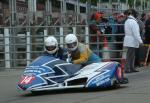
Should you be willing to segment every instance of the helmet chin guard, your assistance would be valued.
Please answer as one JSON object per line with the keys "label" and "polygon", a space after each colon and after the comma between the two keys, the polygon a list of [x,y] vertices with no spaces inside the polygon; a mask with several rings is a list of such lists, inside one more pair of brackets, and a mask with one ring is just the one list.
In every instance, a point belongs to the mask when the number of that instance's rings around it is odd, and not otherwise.
{"label": "helmet chin guard", "polygon": [[47,53],[52,54],[56,53],[58,49],[56,46],[56,49],[50,51],[46,49]]}

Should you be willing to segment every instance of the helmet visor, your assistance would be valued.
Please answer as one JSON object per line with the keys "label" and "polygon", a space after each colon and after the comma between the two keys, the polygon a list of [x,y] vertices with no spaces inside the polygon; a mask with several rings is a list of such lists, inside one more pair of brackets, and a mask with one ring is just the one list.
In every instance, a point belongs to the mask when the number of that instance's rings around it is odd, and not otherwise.
{"label": "helmet visor", "polygon": [[52,51],[56,49],[56,46],[45,46],[46,50],[51,51]]}
{"label": "helmet visor", "polygon": [[77,46],[77,42],[72,42],[74,43],[67,44],[67,48],[73,48]]}

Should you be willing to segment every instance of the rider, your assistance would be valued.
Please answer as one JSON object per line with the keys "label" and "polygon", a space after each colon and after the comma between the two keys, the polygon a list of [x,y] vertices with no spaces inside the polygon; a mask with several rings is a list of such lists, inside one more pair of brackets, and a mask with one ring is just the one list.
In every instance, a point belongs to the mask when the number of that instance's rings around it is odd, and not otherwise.
{"label": "rider", "polygon": [[57,39],[53,36],[50,36],[46,38],[44,43],[45,45],[46,52],[45,50],[44,54],[47,55],[52,56],[56,58],[63,59],[61,60],[66,60],[67,56],[67,51],[66,53],[65,49],[63,49],[60,47],[59,47]]}
{"label": "rider", "polygon": [[77,38],[76,35],[72,34],[68,34],[67,36],[66,34],[65,41],[67,47],[68,53],[69,55],[70,53],[71,59],[70,63],[71,62],[74,64],[79,64],[86,65],[92,63],[99,62],[102,60],[98,57],[100,56],[98,56],[91,51],[87,46],[81,43],[79,43]]}

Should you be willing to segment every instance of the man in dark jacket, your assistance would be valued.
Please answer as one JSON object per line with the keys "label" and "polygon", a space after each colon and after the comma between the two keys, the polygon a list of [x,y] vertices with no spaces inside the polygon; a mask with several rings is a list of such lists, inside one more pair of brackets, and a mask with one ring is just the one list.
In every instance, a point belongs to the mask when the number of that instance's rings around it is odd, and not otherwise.
{"label": "man in dark jacket", "polygon": [[53,56],[53,57],[58,58],[62,60],[66,60],[67,56],[67,54],[66,50],[58,46],[58,44],[57,40],[54,36],[50,36],[46,38],[45,42],[45,46],[46,52],[45,50],[44,55]]}
{"label": "man in dark jacket", "polygon": [[[150,12],[146,14],[145,28],[145,36],[144,34],[145,38],[144,44],[146,44],[149,48],[150,44]],[[150,55],[149,51],[147,51],[148,55],[148,60],[147,61],[148,63],[145,63],[148,65],[149,64],[150,60]]]}

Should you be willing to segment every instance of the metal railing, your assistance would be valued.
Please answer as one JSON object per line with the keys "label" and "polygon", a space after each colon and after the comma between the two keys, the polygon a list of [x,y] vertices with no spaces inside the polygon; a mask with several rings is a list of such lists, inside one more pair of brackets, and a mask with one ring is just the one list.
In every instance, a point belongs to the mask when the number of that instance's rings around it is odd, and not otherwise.
{"label": "metal railing", "polygon": [[[79,39],[79,41],[84,43],[90,47],[96,54],[101,56],[102,59],[103,57],[102,53],[105,52],[111,53],[110,54],[110,60],[118,60],[122,58],[118,57],[115,56],[117,52],[122,53],[123,51],[122,49],[118,50],[115,47],[116,44],[122,44],[122,42],[112,41],[108,41],[108,49],[106,50],[103,49],[104,41],[99,41],[91,42],[90,39],[92,36],[93,35],[89,33],[89,29],[88,25],[77,25],[75,26],[37,26],[31,27],[33,26],[21,27],[0,27],[1,32],[2,31],[0,35],[0,70],[3,69],[23,68],[31,63],[32,61],[33,60],[42,54],[44,50],[44,42],[45,38],[49,36],[49,35],[53,35],[57,38],[59,43],[61,47],[65,47],[64,39],[65,35],[69,33],[73,33],[77,35]],[[100,36],[107,37],[118,35],[124,35],[122,34],[103,34]],[[18,33],[16,29],[19,29],[17,28],[25,29],[24,31],[20,33],[21,32]],[[97,45],[95,49],[91,48],[92,43]],[[42,29],[39,31],[35,31],[37,27]]]}

